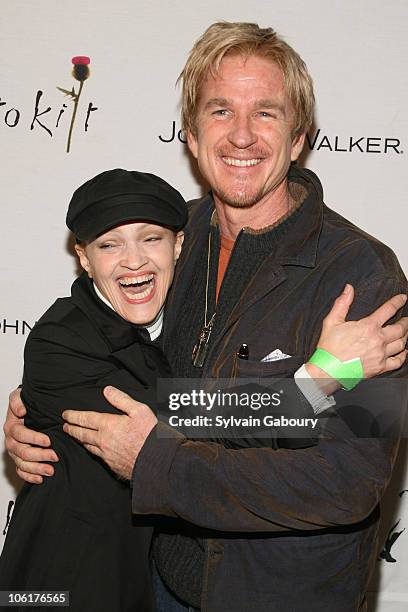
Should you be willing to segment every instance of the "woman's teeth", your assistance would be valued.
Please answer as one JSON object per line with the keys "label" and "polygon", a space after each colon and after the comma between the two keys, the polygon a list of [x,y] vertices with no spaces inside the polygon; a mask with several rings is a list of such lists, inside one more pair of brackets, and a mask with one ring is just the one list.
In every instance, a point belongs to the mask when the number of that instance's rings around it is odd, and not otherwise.
{"label": "woman's teeth", "polygon": [[123,286],[134,285],[138,285],[142,283],[147,282],[153,279],[154,275],[152,274],[146,274],[146,275],[134,277],[122,277],[119,281],[119,283]]}
{"label": "woman's teeth", "polygon": [[143,276],[133,277],[124,277],[119,280],[119,283],[125,295],[131,299],[142,299],[148,296],[151,292],[153,288],[154,284],[154,274],[147,274]]}

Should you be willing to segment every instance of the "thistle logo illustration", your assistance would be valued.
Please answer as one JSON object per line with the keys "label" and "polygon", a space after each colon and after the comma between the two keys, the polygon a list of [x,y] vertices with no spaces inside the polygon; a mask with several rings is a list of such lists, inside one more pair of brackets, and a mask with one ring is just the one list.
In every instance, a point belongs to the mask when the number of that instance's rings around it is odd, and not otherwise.
{"label": "thistle logo illustration", "polygon": [[[383,548],[379,555],[379,560],[385,560],[386,562],[393,563],[397,562],[397,559],[392,556],[391,550],[395,543],[405,530],[405,528],[399,531],[396,530],[399,525],[401,519],[399,519],[391,528],[389,531]],[[406,493],[408,493],[408,489],[400,491],[399,495],[400,499]]]}
{"label": "thistle logo illustration", "polygon": [[74,104],[68,137],[67,146],[67,153],[69,153],[71,144],[71,140],[77,112],[79,102],[85,80],[89,79],[90,73],[89,66],[90,62],[90,58],[86,56],[76,56],[72,58],[73,69],[72,72],[72,76],[80,83],[78,93],[75,92],[74,86],[69,90],[59,87],[57,89],[73,100]]}
{"label": "thistle logo illustration", "polygon": [[389,532],[383,549],[380,554],[379,557],[384,560],[388,562],[395,563],[397,560],[393,557],[391,553],[391,549],[397,540],[405,530],[405,528],[400,531],[395,531],[401,521],[399,519],[392,527]]}

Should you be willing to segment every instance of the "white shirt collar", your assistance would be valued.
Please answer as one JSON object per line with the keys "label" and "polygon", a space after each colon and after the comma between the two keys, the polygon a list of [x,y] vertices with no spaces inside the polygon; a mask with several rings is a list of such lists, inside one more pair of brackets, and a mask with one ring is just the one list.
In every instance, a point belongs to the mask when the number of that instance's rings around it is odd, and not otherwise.
{"label": "white shirt collar", "polygon": [[[155,340],[160,336],[162,329],[163,325],[164,311],[164,306],[158,314],[152,323],[146,326],[139,326],[144,328],[148,331],[151,341]],[[106,297],[102,294],[94,282],[93,284],[96,294],[100,300],[113,310],[115,311],[112,305]]]}

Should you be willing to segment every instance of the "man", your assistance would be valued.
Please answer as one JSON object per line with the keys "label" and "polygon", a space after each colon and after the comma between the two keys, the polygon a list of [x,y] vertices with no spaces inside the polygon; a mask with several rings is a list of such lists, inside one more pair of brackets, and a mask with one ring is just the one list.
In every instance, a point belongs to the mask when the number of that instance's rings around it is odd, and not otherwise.
{"label": "man", "polygon": [[[378,330],[404,301],[398,297],[390,311],[377,310],[373,318],[365,316],[389,297],[406,290],[406,281],[391,251],[323,205],[321,184],[314,174],[291,165],[300,155],[312,118],[314,98],[311,79],[301,58],[271,30],[251,24],[214,23],[194,46],[183,72],[183,119],[189,147],[213,192],[201,201],[193,202],[184,246],[166,316],[164,345],[175,373],[181,377],[290,377],[309,359],[317,345],[337,357],[339,367],[353,359],[361,364],[366,378],[403,365],[405,338],[392,340],[384,356],[398,355],[393,362],[385,359],[379,369],[370,343],[378,340]],[[246,612],[250,610],[349,612],[365,608],[364,595],[375,556],[378,521],[378,503],[389,480],[398,445],[397,440],[328,437],[306,448],[288,448],[280,441],[277,448],[230,448],[212,442],[187,439],[156,419],[149,408],[110,388],[105,396],[128,415],[124,417],[67,412],[65,430],[80,439],[90,451],[102,457],[118,474],[131,480],[133,512],[170,516],[168,528],[162,527],[153,544],[159,609]],[[308,362],[307,374],[325,379],[327,395],[339,388],[335,371]],[[303,414],[312,409],[300,391],[293,390],[292,405]],[[318,390],[306,394],[317,411],[327,406],[328,398]],[[322,322],[344,284],[352,283],[357,295],[349,284],[321,330]],[[35,465],[19,461],[21,471],[35,471]],[[38,453],[24,455],[32,460],[49,456]],[[351,303],[350,318],[359,322],[343,323]],[[25,430],[19,441],[34,442]],[[351,339],[344,343],[344,328]],[[239,354],[244,343],[248,352]]]}

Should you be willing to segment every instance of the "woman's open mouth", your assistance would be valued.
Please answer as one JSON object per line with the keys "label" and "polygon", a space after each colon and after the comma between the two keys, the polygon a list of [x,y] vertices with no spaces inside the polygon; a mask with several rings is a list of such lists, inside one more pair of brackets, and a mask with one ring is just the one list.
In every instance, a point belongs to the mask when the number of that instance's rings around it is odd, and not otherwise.
{"label": "woman's open mouth", "polygon": [[142,302],[147,302],[153,297],[155,285],[155,276],[152,272],[144,275],[123,277],[119,279],[119,286],[126,300],[131,303]]}

